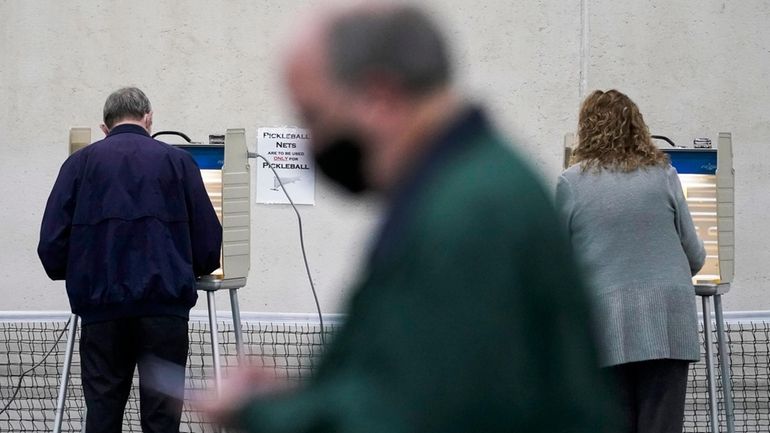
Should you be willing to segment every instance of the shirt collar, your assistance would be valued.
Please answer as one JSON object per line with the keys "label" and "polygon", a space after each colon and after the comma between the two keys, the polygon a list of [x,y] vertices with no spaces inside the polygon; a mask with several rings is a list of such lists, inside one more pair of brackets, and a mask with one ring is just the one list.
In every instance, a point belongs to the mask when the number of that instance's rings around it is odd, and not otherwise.
{"label": "shirt collar", "polygon": [[115,126],[111,129],[107,136],[109,137],[115,135],[125,133],[129,133],[140,134],[148,137],[151,135],[141,126],[136,124],[126,123]]}

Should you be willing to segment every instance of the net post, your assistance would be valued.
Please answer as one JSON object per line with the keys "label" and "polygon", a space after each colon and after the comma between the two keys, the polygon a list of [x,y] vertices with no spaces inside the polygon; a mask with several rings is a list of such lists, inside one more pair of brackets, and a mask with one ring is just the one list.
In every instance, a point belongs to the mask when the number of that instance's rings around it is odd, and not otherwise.
{"label": "net post", "polygon": [[237,359],[239,365],[243,365],[244,355],[245,357],[243,343],[242,327],[240,317],[240,311],[237,288],[230,288],[229,292],[233,322],[233,327],[235,338]]}
{"label": "net post", "polygon": [[709,415],[711,423],[711,433],[719,433],[718,412],[717,408],[715,370],[714,366],[711,319],[709,300],[710,296],[701,296],[702,301],[704,332],[704,340],[706,355],[707,378],[708,382],[709,408],[710,412]]}
{"label": "net post", "polygon": [[67,388],[69,380],[77,328],[79,319],[77,315],[71,314],[69,321],[69,326],[67,342],[61,380],[58,393],[56,410],[53,429],[53,433],[61,433],[63,415],[66,401]]}
{"label": "net post", "polygon": [[716,326],[718,346],[722,380],[722,390],[725,408],[727,433],[735,433],[735,422],[730,363],[730,355],[727,349],[727,345],[724,328],[725,324],[720,293],[714,296],[714,307],[716,318]]}
{"label": "net post", "polygon": [[215,387],[218,396],[221,396],[221,369],[219,353],[218,330],[218,324],[215,299],[215,291],[213,290],[206,291],[207,298],[209,329],[211,334],[211,338],[212,354],[214,367]]}

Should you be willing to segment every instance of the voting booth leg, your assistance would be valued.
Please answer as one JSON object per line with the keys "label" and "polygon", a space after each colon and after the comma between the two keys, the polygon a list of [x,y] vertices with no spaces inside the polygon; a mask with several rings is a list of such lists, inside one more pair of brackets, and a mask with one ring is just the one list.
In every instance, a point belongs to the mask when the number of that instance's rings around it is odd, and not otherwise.
{"label": "voting booth leg", "polygon": [[219,353],[218,330],[218,324],[215,299],[215,291],[207,291],[208,318],[209,322],[209,328],[211,336],[211,340],[213,361],[215,381],[215,386],[217,394],[219,395],[221,391],[221,369]]}
{"label": "voting booth leg", "polygon": [[76,335],[79,319],[77,315],[73,314],[70,317],[66,350],[62,373],[57,399],[57,403],[53,429],[53,433],[61,433],[62,421],[65,407],[67,390],[69,380]]}
{"label": "voting booth leg", "polygon": [[712,433],[718,433],[719,429],[716,394],[715,373],[713,355],[712,332],[711,318],[709,300],[709,296],[702,296],[703,321],[704,325],[704,340],[706,355],[707,378],[708,384],[709,405],[711,430]]}
{"label": "voting booth leg", "polygon": [[243,365],[244,354],[242,328],[240,317],[240,312],[237,289],[229,289],[229,293],[231,305],[231,309],[233,321],[233,329],[235,336],[236,352],[239,365]]}
{"label": "voting booth leg", "polygon": [[731,375],[730,356],[727,347],[722,305],[721,299],[721,295],[718,294],[713,296],[714,300],[714,308],[716,317],[716,326],[721,373],[722,383],[722,389],[726,419],[727,433],[735,433],[735,422]]}

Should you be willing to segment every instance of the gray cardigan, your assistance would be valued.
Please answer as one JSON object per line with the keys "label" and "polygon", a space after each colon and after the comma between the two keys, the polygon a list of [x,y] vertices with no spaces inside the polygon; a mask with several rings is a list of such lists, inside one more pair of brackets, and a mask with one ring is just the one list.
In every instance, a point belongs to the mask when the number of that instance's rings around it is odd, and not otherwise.
{"label": "gray cardigan", "polygon": [[695,230],[676,170],[672,167],[653,167],[625,173],[601,169],[583,170],[576,164],[563,172],[558,181],[556,201],[566,223],[572,244],[586,271],[594,303],[601,366],[608,366],[653,359],[674,359],[694,361],[699,360],[699,347],[696,302],[691,276],[699,271],[705,261],[705,249]]}

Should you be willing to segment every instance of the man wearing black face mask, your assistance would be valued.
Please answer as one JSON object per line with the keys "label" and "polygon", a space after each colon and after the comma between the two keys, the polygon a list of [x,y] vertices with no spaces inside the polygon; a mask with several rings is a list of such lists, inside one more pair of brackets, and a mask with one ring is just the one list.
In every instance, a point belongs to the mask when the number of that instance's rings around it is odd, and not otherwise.
{"label": "man wearing black face mask", "polygon": [[493,129],[482,110],[465,104],[451,87],[449,60],[442,36],[421,11],[407,6],[365,6],[333,14],[305,30],[291,51],[286,72],[290,93],[313,137],[318,166],[328,177],[351,192],[377,191],[386,195],[389,211],[352,300],[346,325],[335,338],[314,378],[304,389],[267,395],[272,387],[262,375],[246,373],[223,390],[224,397],[207,408],[212,418],[252,432],[593,432],[613,431],[604,384],[597,367],[583,287],[549,197],[532,172]]}

